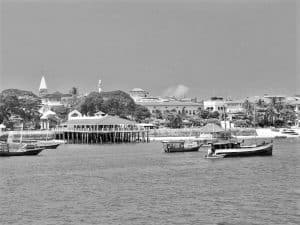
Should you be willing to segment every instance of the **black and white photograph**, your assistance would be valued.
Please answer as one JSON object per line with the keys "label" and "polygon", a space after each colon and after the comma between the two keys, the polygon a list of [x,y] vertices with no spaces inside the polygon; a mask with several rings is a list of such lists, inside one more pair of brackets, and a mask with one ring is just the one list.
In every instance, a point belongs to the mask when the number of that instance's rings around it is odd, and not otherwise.
{"label": "black and white photograph", "polygon": [[0,225],[300,225],[300,12],[300,0],[0,0]]}

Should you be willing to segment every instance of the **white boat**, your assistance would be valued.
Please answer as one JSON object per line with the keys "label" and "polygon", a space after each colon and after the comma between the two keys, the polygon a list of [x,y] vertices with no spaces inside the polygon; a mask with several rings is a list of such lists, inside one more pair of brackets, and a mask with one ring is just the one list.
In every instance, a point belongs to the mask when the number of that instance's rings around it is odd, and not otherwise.
{"label": "white boat", "polygon": [[299,135],[297,132],[292,129],[284,129],[280,132],[283,134],[294,135]]}
{"label": "white boat", "polygon": [[268,143],[264,143],[257,145],[245,146],[241,146],[239,142],[232,142],[228,141],[230,142],[216,143],[212,144],[210,150],[209,148],[208,156],[216,156],[221,155],[224,157],[235,157],[254,156],[272,156],[273,144],[272,142]]}

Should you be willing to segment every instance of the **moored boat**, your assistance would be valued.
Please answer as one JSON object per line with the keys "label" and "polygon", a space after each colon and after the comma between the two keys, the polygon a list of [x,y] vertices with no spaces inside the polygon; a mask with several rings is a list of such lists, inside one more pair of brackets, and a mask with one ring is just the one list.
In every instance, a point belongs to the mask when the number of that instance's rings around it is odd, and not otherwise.
{"label": "moored boat", "polygon": [[[36,145],[41,148],[50,149],[55,149],[61,144],[59,143],[58,143],[54,140],[47,140],[43,141],[35,140],[28,139],[30,140],[23,140],[22,143],[32,144]],[[13,141],[16,142],[18,141]]]}
{"label": "moored boat", "polygon": [[23,144],[15,145],[17,144],[0,143],[0,157],[19,156],[30,156],[37,155],[42,151],[46,148],[42,148],[35,145],[29,144]]}
{"label": "moored boat", "polygon": [[222,155],[222,157],[234,157],[255,156],[272,156],[273,144],[272,142],[268,143],[264,142],[261,144],[257,145],[245,146],[241,146],[239,142],[233,142],[227,141],[229,142],[217,143],[213,143],[208,151],[208,156],[215,156]]}
{"label": "moored boat", "polygon": [[283,134],[292,135],[297,135],[295,136],[299,135],[295,130],[291,129],[284,129],[280,132]]}
{"label": "moored boat", "polygon": [[49,149],[56,149],[60,144],[61,143],[57,143],[53,141],[40,141],[37,143],[37,147],[38,146],[42,148]]}
{"label": "moored boat", "polygon": [[189,152],[198,151],[201,146],[196,142],[188,142],[183,140],[179,140],[177,141],[163,141],[163,150],[168,153],[181,152]]}

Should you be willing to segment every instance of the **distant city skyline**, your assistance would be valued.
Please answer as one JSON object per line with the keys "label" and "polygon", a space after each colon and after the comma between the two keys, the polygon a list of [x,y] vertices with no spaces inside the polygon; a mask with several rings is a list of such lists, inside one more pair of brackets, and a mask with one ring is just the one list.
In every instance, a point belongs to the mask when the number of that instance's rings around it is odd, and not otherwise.
{"label": "distant city skyline", "polygon": [[280,94],[289,95],[300,94],[300,79],[297,69],[298,62],[297,53],[297,12],[296,1],[291,0],[281,1],[213,0],[191,1],[145,0],[141,2],[130,0],[119,0],[112,3],[106,0],[69,1],[65,0],[47,1],[17,1],[0,0],[1,20],[0,47],[1,53],[0,90],[15,88],[38,92],[41,77],[45,76],[49,90],[66,92],[73,86],[78,87],[81,92],[97,91],[98,79],[102,80],[103,91],[122,90],[127,92],[136,87],[149,91],[152,96],[172,95],[172,93],[183,93],[189,97],[207,98],[213,96],[230,96],[234,98],[267,94]]}

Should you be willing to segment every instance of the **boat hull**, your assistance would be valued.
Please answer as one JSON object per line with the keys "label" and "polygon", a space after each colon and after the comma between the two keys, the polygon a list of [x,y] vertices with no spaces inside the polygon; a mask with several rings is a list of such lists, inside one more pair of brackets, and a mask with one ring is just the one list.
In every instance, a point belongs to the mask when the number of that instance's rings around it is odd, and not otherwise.
{"label": "boat hull", "polygon": [[216,150],[215,153],[217,155],[223,155],[224,153],[224,157],[239,157],[258,156],[272,156],[273,144],[267,144],[265,145],[254,147],[244,147],[233,149],[224,149]]}
{"label": "boat hull", "polygon": [[27,150],[23,152],[11,152],[7,151],[6,153],[6,151],[0,152],[0,157],[4,157],[17,156],[31,156],[38,155],[42,150],[43,152],[44,148],[36,148],[38,149],[28,150]]}
{"label": "boat hull", "polygon": [[184,152],[192,152],[199,151],[200,146],[196,146],[198,147],[183,148],[182,148],[166,149],[165,152],[168,153]]}
{"label": "boat hull", "polygon": [[49,149],[55,149],[61,144],[39,144],[38,146],[42,148]]}

